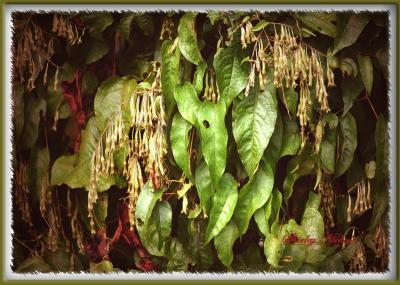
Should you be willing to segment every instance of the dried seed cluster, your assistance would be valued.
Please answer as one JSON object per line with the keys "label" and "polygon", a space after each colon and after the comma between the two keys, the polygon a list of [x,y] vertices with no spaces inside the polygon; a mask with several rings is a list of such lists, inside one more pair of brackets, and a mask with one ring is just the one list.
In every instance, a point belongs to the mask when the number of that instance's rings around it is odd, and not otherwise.
{"label": "dried seed cluster", "polygon": [[73,45],[82,43],[82,37],[85,33],[85,29],[83,29],[81,33],[79,28],[73,23],[69,20],[70,19],[65,18],[61,15],[54,14],[52,32],[57,33],[57,37],[58,36],[62,37],[68,40],[69,44]]}
{"label": "dried seed cluster", "polygon": [[376,230],[374,240],[376,251],[376,258],[381,259],[381,264],[382,268],[385,268],[388,262],[388,242],[386,234],[384,229],[382,225],[380,224],[379,224]]}
{"label": "dried seed cluster", "polygon": [[160,40],[164,40],[165,38],[172,39],[172,35],[174,26],[174,24],[171,18],[167,16],[163,18],[160,35]]}
{"label": "dried seed cluster", "polygon": [[351,272],[357,272],[357,273],[361,272],[365,272],[367,269],[367,265],[364,246],[362,242],[356,241],[356,248],[355,253],[351,259],[350,262],[350,266],[349,268]]}
{"label": "dried seed cluster", "polygon": [[371,199],[371,187],[369,179],[365,182],[364,178],[362,180],[354,185],[348,192],[350,192],[354,189],[358,190],[357,191],[357,194],[355,204],[353,209],[352,207],[352,203],[351,198],[349,193],[348,196],[349,194],[349,199],[347,211],[347,222],[351,222],[352,217],[352,213],[356,215],[361,215],[367,210],[372,208]]}
{"label": "dried seed cluster", "polygon": [[35,24],[30,17],[30,19],[23,23],[23,27],[16,35],[18,38],[14,47],[13,46],[14,63],[13,65],[17,72],[21,82],[25,82],[27,75],[27,87],[29,91],[33,90],[35,87],[35,81],[38,77],[44,66],[46,63],[46,67],[43,78],[45,84],[47,80],[47,71],[49,62],[54,53],[53,38],[47,39],[39,25]]}
{"label": "dried seed cluster", "polygon": [[90,219],[91,233],[95,233],[94,211],[93,207],[98,198],[97,191],[98,193],[98,184],[101,177],[106,178],[114,173],[114,153],[118,147],[121,147],[127,140],[127,136],[124,132],[124,128],[122,118],[122,113],[120,112],[114,115],[110,120],[107,125],[97,144],[91,160],[91,166],[90,185],[88,193],[88,216]]}
{"label": "dried seed cluster", "polygon": [[335,195],[332,183],[332,177],[324,173],[322,173],[321,179],[319,184],[318,185],[318,192],[320,196],[322,201],[322,205],[325,213],[325,219],[328,221],[324,224],[330,225],[328,226],[333,227],[335,226],[333,215],[332,213],[333,211],[335,206],[334,201],[334,195]]}
{"label": "dried seed cluster", "polygon": [[95,224],[93,207],[97,200],[98,184],[100,177],[107,177],[115,172],[114,159],[114,152],[119,148],[125,147],[125,151],[127,158],[124,162],[124,169],[122,173],[128,182],[129,214],[130,225],[133,226],[135,222],[134,216],[136,203],[140,190],[145,185],[146,177],[150,177],[156,190],[161,187],[166,170],[164,166],[164,156],[167,152],[165,135],[164,130],[166,126],[161,84],[161,67],[155,63],[154,68],[155,79],[152,84],[148,86],[142,85],[134,92],[131,95],[129,103],[130,109],[130,120],[128,130],[125,130],[122,114],[121,112],[116,113],[109,122],[104,132],[101,136],[92,157],[91,166],[90,186],[88,193],[88,208],[92,235],[95,233]]}
{"label": "dried seed cluster", "polygon": [[128,158],[124,166],[124,176],[128,179],[129,209],[129,218],[131,226],[135,225],[135,220],[134,216],[136,203],[140,190],[144,184],[142,165],[147,177],[151,178],[153,185],[156,189],[161,188],[162,180],[166,172],[164,165],[164,157],[167,152],[164,128],[166,127],[164,106],[162,94],[161,79],[161,67],[154,63],[154,68],[155,78],[150,88],[144,88],[133,93],[130,100],[130,106],[131,120],[130,125],[131,129],[129,143]]}
{"label": "dried seed cluster", "polygon": [[22,220],[26,223],[31,227],[33,226],[32,222],[31,213],[31,208],[29,202],[30,201],[29,196],[30,191],[28,185],[27,169],[27,165],[24,160],[20,159],[18,162],[18,169],[15,176],[15,200],[18,207],[20,211]]}
{"label": "dried seed cluster", "polygon": [[82,226],[78,218],[78,211],[77,202],[75,199],[75,207],[73,207],[72,199],[71,196],[72,191],[70,190],[69,189],[67,197],[68,211],[68,217],[70,217],[70,225],[71,229],[72,237],[75,240],[78,247],[80,253],[84,253],[85,251],[83,240],[84,239]]}
{"label": "dried seed cluster", "polygon": [[219,97],[219,91],[218,86],[216,82],[216,80],[212,73],[206,72],[205,81],[205,85],[203,98],[209,101],[216,102],[218,101]]}

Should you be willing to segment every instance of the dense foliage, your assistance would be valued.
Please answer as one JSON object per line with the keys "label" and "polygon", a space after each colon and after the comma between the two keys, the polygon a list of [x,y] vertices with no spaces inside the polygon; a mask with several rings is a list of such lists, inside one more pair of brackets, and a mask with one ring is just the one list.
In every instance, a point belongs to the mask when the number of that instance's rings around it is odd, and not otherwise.
{"label": "dense foliage", "polygon": [[273,13],[210,11],[206,13],[111,13],[107,12],[34,14],[25,12],[13,14],[13,202],[13,267],[16,272],[83,271],[97,272],[130,271],[209,271],[382,272],[388,269],[388,241],[387,214],[389,191],[387,118],[388,114],[388,26],[386,13],[287,12]]}

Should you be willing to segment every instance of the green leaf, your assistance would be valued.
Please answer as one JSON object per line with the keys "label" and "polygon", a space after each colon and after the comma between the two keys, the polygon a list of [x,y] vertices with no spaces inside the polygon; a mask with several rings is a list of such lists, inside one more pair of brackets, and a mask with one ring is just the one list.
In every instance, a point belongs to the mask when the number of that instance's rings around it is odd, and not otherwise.
{"label": "green leaf", "polygon": [[88,95],[93,94],[96,90],[98,86],[98,82],[99,83],[95,73],[90,71],[86,71],[83,76],[82,80],[82,84],[81,91],[82,95]]}
{"label": "green leaf", "polygon": [[189,122],[193,125],[196,125],[196,114],[201,106],[201,102],[199,98],[195,89],[191,83],[186,82],[182,85],[175,86],[174,95],[175,99],[180,113],[185,120]]}
{"label": "green leaf", "polygon": [[188,151],[189,149],[189,133],[193,126],[189,122],[182,118],[182,116],[178,113],[176,113],[173,120],[170,133],[170,139],[171,147],[175,161],[190,180],[192,175],[190,167],[190,160]]}
{"label": "green leaf", "polygon": [[279,215],[282,202],[282,195],[280,191],[276,188],[274,188],[271,194],[272,201],[271,204],[271,212],[269,220],[269,224],[277,223],[279,219]]}
{"label": "green leaf", "polygon": [[359,13],[351,13],[351,15],[346,17],[346,16],[342,19],[338,21],[337,31],[334,43],[334,48],[332,54],[333,56],[339,51],[344,48],[351,45],[356,42],[359,36],[369,22],[369,18],[365,14]]}
{"label": "green leaf", "polygon": [[189,238],[188,249],[191,259],[191,264],[196,266],[196,269],[200,271],[204,271],[209,269],[213,263],[213,252],[210,244],[205,244],[205,239],[206,221],[202,219],[203,220],[191,220],[189,223]]}
{"label": "green leaf", "polygon": [[188,267],[188,256],[183,247],[181,242],[177,239],[175,238],[171,238],[166,244],[165,249],[166,247],[166,255],[169,259],[167,266],[167,271],[187,271]]}
{"label": "green leaf", "polygon": [[47,105],[45,100],[41,98],[37,98],[36,96],[29,96],[25,102],[25,109],[24,118],[25,120],[22,133],[21,138],[23,138],[21,142],[22,146],[26,149],[32,148],[35,144],[37,140],[39,133],[39,125],[41,117],[39,116],[46,116]]}
{"label": "green leaf", "polygon": [[234,218],[236,222],[239,229],[240,235],[242,235],[246,232],[251,218],[257,209],[261,208],[268,200],[271,194],[273,188],[274,182],[274,175],[272,167],[270,161],[263,161],[259,166],[256,172],[250,179],[248,183],[239,191],[239,195],[237,204],[234,213]]}
{"label": "green leaf", "polygon": [[13,88],[12,96],[13,102],[13,118],[14,134],[15,142],[18,142],[23,130],[24,124],[24,88],[22,84],[15,84]]}
{"label": "green leaf", "polygon": [[310,146],[306,144],[306,146],[303,150],[299,155],[294,157],[289,163],[287,169],[287,175],[284,180],[283,186],[285,203],[287,203],[292,194],[294,185],[297,179],[303,176],[307,175],[313,170],[315,162],[315,156],[314,156]]}
{"label": "green leaf", "polygon": [[230,174],[226,173],[222,177],[220,181],[219,186],[214,196],[213,203],[210,214],[207,228],[206,233],[206,244],[215,236],[219,234],[229,221],[232,216],[237,202],[238,196],[237,187],[238,189],[238,184],[235,180]]}
{"label": "green leaf", "polygon": [[335,176],[338,177],[342,175],[348,168],[352,162],[354,153],[357,146],[357,129],[356,122],[353,116],[349,112],[343,117],[341,118],[339,123],[340,129],[343,139],[343,141],[341,145],[339,158],[336,165],[336,172]]}
{"label": "green leaf", "polygon": [[368,95],[371,95],[371,93],[373,82],[373,67],[371,62],[371,58],[368,56],[364,56],[360,54],[357,55],[357,56],[361,77]]}
{"label": "green leaf", "polygon": [[178,46],[182,54],[187,60],[196,65],[197,65],[202,61],[202,57],[198,46],[197,39],[197,35],[195,30],[195,26],[196,18],[197,13],[187,12],[181,17],[180,22],[178,28],[178,34],[179,38],[178,42]]}
{"label": "green leaf", "polygon": [[283,134],[283,125],[281,115],[278,109],[277,114],[277,116],[273,134],[272,135],[265,151],[262,159],[269,159],[274,162],[272,166],[273,166],[274,171],[275,173],[275,167],[280,157],[280,154],[283,141],[282,142]]}
{"label": "green leaf", "polygon": [[[130,96],[136,88],[136,80],[129,80],[128,78],[110,77],[101,84],[96,93],[94,101],[94,109],[96,117],[98,127],[101,132],[105,129],[108,123],[113,116],[118,113],[123,109],[129,109],[129,102]],[[123,119],[127,122],[130,118],[130,115],[125,115]],[[121,104],[124,103],[124,106]]]}
{"label": "green leaf", "polygon": [[271,215],[273,199],[273,195],[271,192],[271,195],[267,202],[263,207],[258,209],[254,214],[254,217],[258,227],[259,227],[260,232],[265,236],[270,232],[269,219]]}
{"label": "green leaf", "polygon": [[299,95],[298,94],[293,88],[289,88],[289,89],[284,90],[284,92],[280,91],[279,93],[278,91],[279,97],[284,104],[287,108],[291,115],[291,116],[296,117],[297,113],[298,99]]}
{"label": "green leaf", "polygon": [[162,64],[161,79],[163,94],[166,110],[167,117],[170,117],[176,104],[175,100],[174,95],[175,86],[179,84],[179,76],[180,72],[179,68],[180,56],[180,52],[177,47],[173,52],[169,52],[173,43],[171,40],[165,40],[161,48],[161,56]]}
{"label": "green leaf", "polygon": [[[98,140],[99,131],[96,125],[96,121],[94,117],[91,117],[87,123],[86,127],[82,132],[82,139],[79,154],[63,156],[59,157],[55,162],[52,168],[51,177],[51,185],[58,185],[65,184],[72,188],[88,188],[90,183],[90,175],[91,159]],[[109,178],[101,177],[99,183],[99,191],[105,191],[112,185],[118,184],[118,176],[114,175],[110,175]]]}
{"label": "green leaf", "polygon": [[273,94],[268,87],[264,92],[260,92],[257,88],[253,88],[251,93],[241,101],[235,101],[232,113],[232,123],[233,133],[237,146],[239,155],[248,175],[251,177],[257,169],[260,160],[266,148],[273,133],[277,116],[277,107],[274,99],[275,95],[275,88],[272,88]]}
{"label": "green leaf", "polygon": [[134,13],[130,12],[132,13],[124,13],[121,19],[120,20],[120,30],[124,37],[124,39],[130,42],[131,40],[131,36],[130,38],[131,32],[131,26],[134,15]]}
{"label": "green leaf", "polygon": [[201,93],[203,89],[203,85],[204,75],[207,69],[207,63],[205,62],[200,62],[198,65],[194,75],[193,84],[198,94],[200,94]]}
{"label": "green leaf", "polygon": [[269,22],[265,21],[266,20],[261,20],[261,21],[257,23],[257,25],[252,28],[252,31],[255,32],[259,31],[263,29],[269,25]]}
{"label": "green leaf", "polygon": [[147,230],[150,225],[149,221],[152,214],[157,201],[162,197],[163,190],[157,190],[153,189],[152,181],[147,182],[141,190],[136,204],[135,215],[136,227],[139,235],[143,243],[146,239],[147,235]]}
{"label": "green leaf", "polygon": [[335,172],[336,156],[336,151],[337,133],[336,129],[330,129],[326,135],[324,137],[322,141],[321,146],[320,158],[321,164],[326,173],[330,174],[334,174]]}
{"label": "green leaf", "polygon": [[221,99],[225,101],[227,108],[237,95],[245,89],[249,72],[249,63],[245,62],[241,64],[247,55],[244,49],[242,49],[240,41],[236,35],[230,47],[219,49],[215,55],[213,64],[215,69],[216,77]]}
{"label": "green leaf", "polygon": [[134,23],[142,30],[144,35],[146,36],[150,36],[154,34],[155,30],[155,25],[153,17],[152,18],[151,14],[144,12],[140,13],[136,13],[133,18]]}
{"label": "green leaf", "polygon": [[90,33],[94,35],[98,34],[102,32],[109,26],[113,23],[113,17],[111,13],[107,12],[97,12],[93,13],[89,13],[84,15],[80,15],[80,17],[87,25],[88,23]]}
{"label": "green leaf", "polygon": [[198,195],[203,209],[205,209],[206,214],[209,214],[211,209],[212,198],[214,194],[214,190],[211,179],[210,171],[205,161],[203,159],[196,169],[195,176],[195,182]]}
{"label": "green leaf", "polygon": [[101,274],[113,272],[114,270],[113,264],[109,261],[107,260],[103,260],[102,262],[96,263],[90,262],[90,273],[94,273]]}
{"label": "green leaf", "polygon": [[223,102],[214,103],[207,101],[203,101],[197,113],[197,127],[199,132],[203,154],[210,171],[211,179],[215,187],[217,186],[220,179],[224,172],[226,164],[227,145],[228,137],[227,130],[225,126],[225,116],[226,108]]}
{"label": "green leaf", "polygon": [[274,267],[278,267],[281,257],[283,248],[282,247],[282,243],[280,239],[274,235],[270,233],[269,234],[268,233],[264,242],[264,253],[267,259],[267,261],[270,265]]}
{"label": "green leaf", "polygon": [[215,238],[214,241],[215,246],[218,256],[221,261],[226,267],[230,266],[233,260],[233,252],[232,248],[237,238],[240,236],[239,229],[234,220],[235,219],[231,219],[231,220],[222,230]]}
{"label": "green leaf", "polygon": [[283,121],[283,134],[281,150],[280,155],[282,157],[288,155],[293,155],[297,154],[300,149],[301,143],[301,137],[299,128],[295,117],[290,118],[286,115],[282,115]]}
{"label": "green leaf", "polygon": [[85,55],[86,53],[85,62],[86,64],[90,64],[96,62],[101,59],[109,52],[110,48],[108,44],[102,39],[97,39],[93,38],[89,40],[86,47],[85,48]]}
{"label": "green leaf", "polygon": [[345,116],[352,107],[354,102],[360,94],[364,87],[363,88],[363,83],[360,78],[359,76],[355,77],[356,78],[346,77],[344,78],[341,83],[342,96],[344,104],[344,108],[343,111],[342,116]]}
{"label": "green leaf", "polygon": [[305,25],[313,30],[330,37],[336,37],[336,24],[337,20],[336,13],[328,12],[302,12],[304,13],[299,13],[296,17]]}
{"label": "green leaf", "polygon": [[314,239],[318,242],[322,241],[324,238],[324,222],[322,216],[318,210],[321,200],[320,196],[311,191],[309,193],[309,198],[306,205],[302,218],[301,225],[307,233],[308,237]]}
{"label": "green leaf", "polygon": [[161,255],[156,253],[163,250],[163,246],[167,239],[171,235],[172,219],[172,210],[170,205],[168,201],[157,201],[156,205],[155,205],[148,223],[148,226],[146,234],[146,239],[144,239],[143,243],[147,250],[153,255]]}

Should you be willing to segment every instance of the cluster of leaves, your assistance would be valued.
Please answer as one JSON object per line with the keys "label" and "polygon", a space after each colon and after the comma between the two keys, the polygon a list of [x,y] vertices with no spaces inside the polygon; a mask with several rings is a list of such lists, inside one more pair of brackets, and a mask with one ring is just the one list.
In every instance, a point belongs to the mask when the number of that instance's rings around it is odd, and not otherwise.
{"label": "cluster of leaves", "polygon": [[[21,158],[27,160],[29,193],[33,224],[32,228],[23,223],[14,203],[14,269],[19,272],[44,271],[71,271],[109,272],[118,270],[197,271],[252,271],[349,272],[349,262],[358,253],[356,244],[366,244],[367,271],[385,271],[387,265],[376,258],[375,230],[387,222],[388,190],[387,86],[388,46],[387,14],[381,13],[354,13],[316,12],[296,13],[216,12],[206,13],[97,13],[63,15],[84,32],[78,45],[50,31],[54,14],[19,13],[13,16],[16,23],[33,21],[55,39],[51,65],[36,76],[35,89],[29,90],[16,74],[13,87],[14,117],[14,169],[18,169]],[[99,199],[95,206],[97,236],[90,236],[87,207],[87,190],[90,184],[91,158],[109,119],[117,112],[128,113],[122,106],[141,83],[153,81],[152,61],[160,61],[162,67],[161,82],[166,114],[168,146],[166,161],[169,182],[165,188],[155,190],[150,178],[141,191],[136,204],[135,230],[125,225],[126,211],[119,211],[126,195],[127,182],[121,174],[125,158],[123,148],[117,150],[114,157],[117,171],[99,182]],[[275,27],[283,24],[297,29],[299,40],[320,53],[324,68],[333,69],[336,85],[328,88],[330,113],[320,114],[314,92],[306,142],[303,146],[296,114],[299,96],[296,88],[275,89],[273,64],[269,66],[264,90],[257,84],[244,96],[249,75],[252,46],[242,48],[238,27],[249,20],[253,25],[253,33],[265,33],[265,40],[273,39]],[[349,202],[357,199],[347,191],[367,176],[363,164],[376,160],[376,174],[372,179],[372,209],[348,221],[345,213]],[[59,205],[60,231],[57,241],[59,248],[55,251],[44,250],[49,227],[38,211],[44,175],[49,175],[50,202]],[[319,194],[315,191],[322,174],[333,177],[335,227],[328,225]],[[79,214],[86,251],[80,253],[70,228],[71,215],[65,208],[72,192]],[[208,75],[216,81],[218,99],[213,101],[203,97],[208,87]],[[326,237],[329,232],[352,239],[349,244],[330,244]],[[173,24],[168,26],[170,39],[160,41],[160,31],[165,30],[165,20]],[[286,237],[293,235],[300,240],[312,240],[312,243],[286,243]],[[323,125],[323,134],[316,152],[318,123]],[[15,42],[25,25],[18,25],[14,37]]]}

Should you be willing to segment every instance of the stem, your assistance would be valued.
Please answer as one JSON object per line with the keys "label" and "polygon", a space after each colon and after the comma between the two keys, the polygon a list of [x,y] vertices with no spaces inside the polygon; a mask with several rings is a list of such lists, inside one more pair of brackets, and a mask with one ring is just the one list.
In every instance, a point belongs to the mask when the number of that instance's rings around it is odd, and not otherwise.
{"label": "stem", "polygon": [[365,90],[365,97],[367,100],[372,111],[374,115],[376,120],[378,119],[378,117],[374,107],[372,104],[372,103],[366,90],[367,89],[363,89]]}

